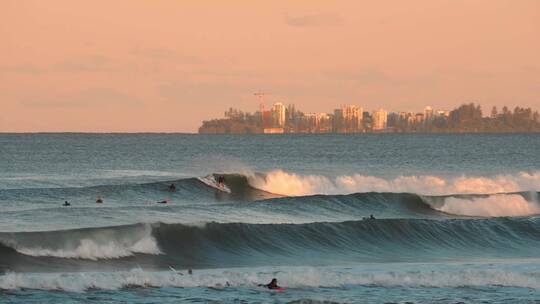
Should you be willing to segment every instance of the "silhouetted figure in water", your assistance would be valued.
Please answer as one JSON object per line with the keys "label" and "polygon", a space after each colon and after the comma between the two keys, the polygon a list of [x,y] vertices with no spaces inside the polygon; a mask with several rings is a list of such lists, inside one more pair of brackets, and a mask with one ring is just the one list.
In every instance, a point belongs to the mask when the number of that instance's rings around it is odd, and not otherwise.
{"label": "silhouetted figure in water", "polygon": [[371,220],[375,220],[376,218],[372,215],[370,215],[369,219]]}
{"label": "silhouetted figure in water", "polygon": [[160,204],[166,204],[169,202],[166,200],[162,200],[164,201],[158,201],[155,203]]}
{"label": "silhouetted figure in water", "polygon": [[71,204],[67,201],[65,201],[63,205],[64,206],[71,206]]}
{"label": "silhouetted figure in water", "polygon": [[277,279],[275,278],[273,278],[269,284],[260,284],[257,286],[264,287],[265,287],[269,289],[280,289],[281,287],[277,285]]}
{"label": "silhouetted figure in water", "polygon": [[173,183],[168,187],[170,188],[168,188],[170,192],[176,192],[176,187]]}
{"label": "silhouetted figure in water", "polygon": [[103,203],[103,199],[101,197],[97,197],[96,202],[97,203]]}
{"label": "silhouetted figure in water", "polygon": [[188,269],[188,274],[190,275],[194,274],[193,273],[192,269]]}
{"label": "silhouetted figure in water", "polygon": [[223,185],[225,180],[224,176],[219,176],[218,179],[218,183],[221,187]]}

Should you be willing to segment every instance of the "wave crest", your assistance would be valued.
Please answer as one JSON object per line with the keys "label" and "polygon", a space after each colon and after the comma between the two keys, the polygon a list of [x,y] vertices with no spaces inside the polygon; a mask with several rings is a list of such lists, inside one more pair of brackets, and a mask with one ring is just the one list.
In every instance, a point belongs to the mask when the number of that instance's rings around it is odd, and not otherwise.
{"label": "wave crest", "polygon": [[529,173],[521,172],[516,175],[500,175],[493,177],[473,177],[463,176],[452,178],[446,178],[434,176],[402,176],[389,180],[373,176],[367,176],[358,174],[339,176],[333,179],[320,175],[301,175],[280,170],[274,170],[264,176],[254,175],[249,178],[250,184],[255,187],[276,194],[292,196],[298,196],[318,194],[344,194],[362,192],[402,192],[429,195],[476,194],[507,193],[525,191],[535,191],[540,190],[540,172]]}
{"label": "wave crest", "polygon": [[42,232],[36,233],[21,233],[14,237],[1,237],[0,242],[12,248],[16,251],[25,255],[37,257],[51,257],[94,260],[103,259],[113,259],[131,256],[137,253],[156,255],[163,254],[159,248],[156,240],[152,234],[152,228],[148,225],[132,226],[131,231],[121,231],[124,229],[119,229],[115,232],[112,228],[96,229],[91,229],[75,231],[69,231],[53,233]]}
{"label": "wave crest", "polygon": [[446,197],[443,204],[439,206],[435,205],[431,206],[435,209],[449,214],[471,216],[493,217],[512,216],[527,216],[540,214],[540,206],[537,199],[535,200],[527,200],[522,195],[514,194],[502,194],[498,195],[492,195],[485,197],[474,197],[470,198],[452,197]]}

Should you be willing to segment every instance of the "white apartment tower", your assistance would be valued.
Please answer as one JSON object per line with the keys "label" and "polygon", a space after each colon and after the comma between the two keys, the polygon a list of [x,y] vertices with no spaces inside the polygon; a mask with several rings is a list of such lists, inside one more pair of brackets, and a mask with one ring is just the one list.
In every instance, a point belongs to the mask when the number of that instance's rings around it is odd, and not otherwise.
{"label": "white apartment tower", "polygon": [[347,132],[354,132],[358,131],[362,129],[362,125],[363,111],[362,107],[357,106],[353,105],[349,105],[347,106],[343,106],[342,109],[343,123],[345,128]]}
{"label": "white apartment tower", "polygon": [[281,128],[285,126],[286,118],[286,109],[285,105],[279,102],[273,105],[272,110],[272,117],[276,126]]}
{"label": "white apartment tower", "polygon": [[373,119],[372,125],[372,129],[375,131],[381,131],[387,128],[387,118],[388,114],[387,111],[381,108],[377,110],[372,113],[372,121]]}
{"label": "white apartment tower", "polygon": [[432,107],[428,106],[426,106],[424,110],[424,120],[427,122],[429,122],[433,120],[434,118],[434,111]]}

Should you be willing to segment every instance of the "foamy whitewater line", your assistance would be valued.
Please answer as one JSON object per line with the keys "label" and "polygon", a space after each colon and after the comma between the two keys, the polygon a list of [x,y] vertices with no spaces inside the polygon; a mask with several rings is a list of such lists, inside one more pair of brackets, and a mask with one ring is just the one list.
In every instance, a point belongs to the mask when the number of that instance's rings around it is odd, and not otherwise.
{"label": "foamy whitewater line", "polygon": [[159,248],[156,240],[152,235],[152,229],[150,225],[144,225],[141,227],[135,227],[131,230],[119,234],[115,234],[105,230],[103,231],[97,230],[86,237],[80,239],[76,236],[70,236],[59,231],[53,241],[49,239],[43,239],[40,244],[36,244],[36,238],[25,239],[23,235],[20,239],[9,237],[5,239],[0,239],[1,243],[14,249],[20,253],[31,256],[44,256],[64,258],[71,258],[95,260],[102,259],[112,259],[130,256],[139,253],[157,255],[162,253]]}
{"label": "foamy whitewater line", "polygon": [[0,276],[0,289],[5,290],[30,289],[81,292],[91,289],[110,290],[116,290],[128,287],[204,287],[223,288],[227,286],[253,288],[259,283],[266,282],[273,277],[278,277],[281,285],[289,288],[310,287],[340,287],[354,285],[362,285],[390,287],[398,286],[413,287],[453,287],[486,286],[501,286],[540,289],[539,271],[533,271],[521,272],[496,269],[485,269],[437,271],[430,270],[416,271],[370,271],[362,270],[297,267],[261,271],[218,270],[197,272],[193,275],[181,274],[172,271],[164,272],[148,272],[138,269],[123,272],[97,273],[64,273],[30,274],[10,273]]}
{"label": "foamy whitewater line", "polygon": [[156,241],[153,237],[149,236],[140,240],[133,244],[119,244],[112,241],[100,244],[90,239],[84,239],[80,240],[80,244],[76,247],[72,249],[50,249],[38,247],[36,248],[15,247],[14,249],[20,253],[32,256],[44,256],[64,258],[71,258],[95,260],[102,259],[112,259],[130,256],[139,253],[157,255],[162,253],[159,249]]}
{"label": "foamy whitewater line", "polygon": [[360,174],[339,176],[333,179],[320,175],[301,175],[280,170],[270,171],[265,177],[254,175],[249,176],[249,181],[252,186],[272,193],[291,196],[298,196],[320,194],[346,194],[362,192],[402,192],[429,195],[474,194],[490,194],[540,190],[540,172],[527,173],[522,171],[516,175],[500,175],[492,177],[471,177],[463,176],[452,178],[445,178],[434,176],[400,176],[394,179],[388,180],[372,176],[365,176]]}

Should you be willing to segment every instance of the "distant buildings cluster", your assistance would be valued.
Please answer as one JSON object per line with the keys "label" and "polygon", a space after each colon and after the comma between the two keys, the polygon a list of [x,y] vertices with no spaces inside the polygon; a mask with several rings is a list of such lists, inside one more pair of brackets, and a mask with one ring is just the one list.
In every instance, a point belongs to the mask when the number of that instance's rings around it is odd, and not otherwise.
{"label": "distant buildings cluster", "polygon": [[435,132],[439,133],[452,132],[540,132],[540,116],[529,108],[522,108],[516,107],[513,112],[504,107],[502,112],[498,113],[497,109],[493,108],[490,116],[484,117],[479,105],[472,104],[465,104],[451,111],[441,110],[435,110],[427,105],[422,112],[389,112],[382,108],[369,112],[356,105],[344,105],[336,109],[331,113],[305,113],[296,109],[293,104],[285,105],[280,102],[276,102],[267,111],[262,105],[259,111],[251,113],[232,108],[225,112],[225,118],[205,121],[199,129],[199,133],[234,134],[243,134],[247,133],[258,134],[307,133],[372,133],[377,132],[396,133]]}

